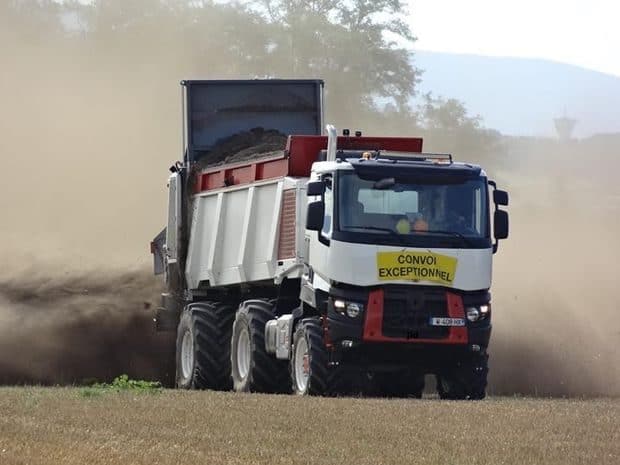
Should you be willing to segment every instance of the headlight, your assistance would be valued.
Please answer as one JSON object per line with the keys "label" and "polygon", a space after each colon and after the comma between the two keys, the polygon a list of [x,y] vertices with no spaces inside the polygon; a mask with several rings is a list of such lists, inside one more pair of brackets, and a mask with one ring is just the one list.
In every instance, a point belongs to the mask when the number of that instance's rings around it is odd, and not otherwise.
{"label": "headlight", "polygon": [[482,305],[474,307],[466,307],[466,313],[467,319],[471,322],[475,322],[486,318],[490,313],[490,304],[486,305]]}
{"label": "headlight", "polygon": [[363,311],[363,307],[361,304],[355,303],[347,303],[346,308],[346,313],[349,317],[354,318],[358,316]]}
{"label": "headlight", "polygon": [[470,322],[474,322],[479,320],[480,316],[480,310],[476,307],[468,307],[466,310],[466,314],[467,318]]}
{"label": "headlight", "polygon": [[351,318],[355,318],[361,314],[365,307],[361,304],[353,302],[347,302],[337,298],[334,302],[334,310],[340,313],[345,314]]}

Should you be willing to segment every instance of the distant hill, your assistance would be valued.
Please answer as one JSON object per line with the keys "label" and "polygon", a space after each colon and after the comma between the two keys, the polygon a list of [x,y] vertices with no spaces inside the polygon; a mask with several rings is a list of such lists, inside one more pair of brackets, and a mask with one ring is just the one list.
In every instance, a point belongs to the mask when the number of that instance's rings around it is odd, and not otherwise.
{"label": "distant hill", "polygon": [[424,71],[419,90],[463,101],[470,112],[482,116],[487,127],[496,129],[507,135],[548,136],[556,135],[552,119],[565,115],[578,120],[574,133],[575,137],[585,137],[599,133],[620,132],[620,77],[565,64],[538,59],[504,58],[472,55],[417,51],[413,59],[416,66]]}

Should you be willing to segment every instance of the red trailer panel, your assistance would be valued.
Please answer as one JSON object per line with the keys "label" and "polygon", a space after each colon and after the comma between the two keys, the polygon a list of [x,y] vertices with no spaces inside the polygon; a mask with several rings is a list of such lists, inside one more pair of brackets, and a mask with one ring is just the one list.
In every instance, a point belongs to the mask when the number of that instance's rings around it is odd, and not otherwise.
{"label": "red trailer panel", "polygon": [[[230,186],[248,184],[253,182],[287,176],[300,177],[309,177],[312,165],[317,159],[320,151],[327,149],[327,136],[289,136],[285,152],[280,156],[260,159],[229,165],[224,165],[204,170],[198,174],[196,193]],[[366,150],[370,151],[381,150],[420,153],[422,150],[423,140],[419,138],[371,137],[346,137],[340,136],[336,147],[340,150]]]}

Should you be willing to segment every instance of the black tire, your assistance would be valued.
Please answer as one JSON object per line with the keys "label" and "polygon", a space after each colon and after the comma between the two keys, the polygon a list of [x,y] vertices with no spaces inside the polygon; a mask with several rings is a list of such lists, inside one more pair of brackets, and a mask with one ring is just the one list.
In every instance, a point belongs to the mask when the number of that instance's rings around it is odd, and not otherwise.
{"label": "black tire", "polygon": [[379,373],[375,374],[376,381],[378,390],[381,395],[394,398],[414,398],[421,399],[425,385],[424,375],[411,370],[403,370],[397,372]]}
{"label": "black tire", "polygon": [[[267,354],[265,344],[265,326],[268,321],[275,318],[272,305],[268,302],[263,300],[249,300],[242,303],[238,310],[233,324],[230,357],[232,372],[233,387],[236,392],[282,393],[289,392],[287,365],[286,361],[276,359],[275,355]],[[247,362],[245,367],[241,366],[239,357],[240,347],[240,339],[247,336],[243,332],[247,332],[249,339],[249,352],[247,356]]]}
{"label": "black tire", "polygon": [[458,400],[481,400],[485,398],[486,393],[488,370],[488,355],[485,353],[477,353],[465,356],[451,369],[443,372],[437,376],[437,390],[441,399]]}
{"label": "black tire", "polygon": [[[230,306],[212,302],[202,302],[187,305],[181,315],[177,331],[176,350],[176,387],[183,389],[197,389],[230,390],[232,385],[230,362],[230,342],[234,312]],[[183,343],[186,333],[191,340],[192,359],[187,370],[183,370]]]}
{"label": "black tire", "polygon": [[[292,383],[292,391],[298,395],[314,395],[318,396],[332,393],[331,385],[333,384],[333,380],[331,379],[327,353],[323,338],[323,330],[319,318],[305,318],[298,324],[294,334],[290,364],[290,376]],[[304,371],[307,371],[307,379],[298,383],[298,371],[296,368],[298,360],[297,348],[302,342],[306,344],[305,359],[303,363]]]}
{"label": "black tire", "polygon": [[359,396],[364,395],[364,383],[360,383],[360,374],[356,372],[348,370],[344,367],[340,366],[328,367],[327,387],[324,395],[333,397],[346,396]]}

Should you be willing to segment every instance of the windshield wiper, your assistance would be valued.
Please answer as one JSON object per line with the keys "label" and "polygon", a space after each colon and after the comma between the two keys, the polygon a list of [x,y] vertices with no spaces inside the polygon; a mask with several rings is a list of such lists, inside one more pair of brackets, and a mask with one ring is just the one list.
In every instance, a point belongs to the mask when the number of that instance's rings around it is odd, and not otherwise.
{"label": "windshield wiper", "polygon": [[[449,235],[462,240],[468,247],[473,245],[470,239],[460,233],[452,231],[434,230],[428,230],[426,231],[413,231],[409,234],[423,233],[440,234]],[[387,232],[391,235],[397,237],[402,244],[406,244],[405,239],[406,235],[402,235],[393,230],[394,229],[380,227],[370,226],[351,226],[351,228],[358,229],[369,230],[382,231]]]}
{"label": "windshield wiper", "polygon": [[466,245],[471,246],[472,246],[472,244],[471,240],[462,234],[457,232],[452,231],[436,230],[428,230],[424,231],[416,231],[419,232],[423,233],[440,234],[449,235],[461,239]]}
{"label": "windshield wiper", "polygon": [[404,237],[400,234],[393,230],[394,229],[380,227],[370,226],[351,226],[351,228],[359,229],[368,230],[382,231],[390,233],[390,235],[397,237],[399,241],[403,244],[405,244]]}

